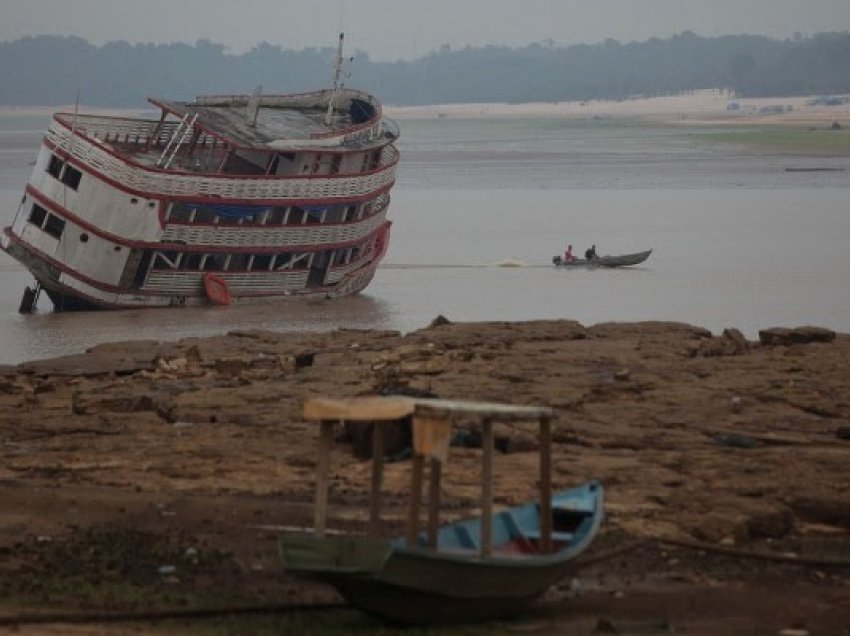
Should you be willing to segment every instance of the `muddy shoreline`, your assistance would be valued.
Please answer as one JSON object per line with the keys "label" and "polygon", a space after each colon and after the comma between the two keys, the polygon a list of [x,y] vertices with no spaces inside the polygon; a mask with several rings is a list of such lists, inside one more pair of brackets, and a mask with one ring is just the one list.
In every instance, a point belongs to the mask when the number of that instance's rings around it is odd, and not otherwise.
{"label": "muddy shoreline", "polygon": [[[693,633],[762,633],[744,630],[759,624],[769,633],[795,626],[832,634],[850,625],[850,440],[850,335],[812,329],[765,331],[759,341],[747,341],[733,328],[718,336],[698,327],[672,323],[615,323],[585,326],[568,320],[508,323],[442,323],[411,333],[348,330],[300,334],[248,331],[170,342],[130,342],[99,345],[82,354],[0,368],[0,498],[0,613],[7,616],[26,611],[127,611],[240,604],[333,602],[330,590],[288,579],[277,564],[274,525],[309,525],[316,430],[299,417],[305,397],[354,395],[401,387],[432,392],[440,397],[547,405],[555,408],[553,483],[559,489],[595,477],[605,484],[607,521],[595,553],[642,541],[640,550],[586,567],[540,608],[538,619],[588,621],[615,614],[625,620],[661,615]],[[499,503],[514,504],[534,496],[537,458],[534,437],[521,426],[504,432],[493,486]],[[365,520],[370,464],[355,457],[340,437],[331,495],[333,523],[344,528],[360,528]],[[474,513],[478,491],[477,469],[479,448],[453,448],[444,477],[443,502],[447,517]],[[409,467],[404,460],[389,463],[385,480],[388,509],[387,533],[400,528]],[[676,601],[704,595],[740,599],[732,603],[673,610]],[[775,555],[777,560],[736,557],[735,552]],[[681,547],[690,543],[718,548],[717,553]]]}

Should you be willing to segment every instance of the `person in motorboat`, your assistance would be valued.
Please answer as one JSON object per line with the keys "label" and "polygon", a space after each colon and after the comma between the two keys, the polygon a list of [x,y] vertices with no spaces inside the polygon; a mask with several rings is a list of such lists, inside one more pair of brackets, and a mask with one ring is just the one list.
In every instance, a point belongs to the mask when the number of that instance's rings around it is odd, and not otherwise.
{"label": "person in motorboat", "polygon": [[568,263],[572,262],[576,259],[572,251],[573,247],[570,243],[567,247],[566,251],[565,251],[563,260]]}
{"label": "person in motorboat", "polygon": [[597,256],[596,247],[594,243],[590,248],[586,250],[585,254],[585,258],[588,260],[593,260],[597,258]]}

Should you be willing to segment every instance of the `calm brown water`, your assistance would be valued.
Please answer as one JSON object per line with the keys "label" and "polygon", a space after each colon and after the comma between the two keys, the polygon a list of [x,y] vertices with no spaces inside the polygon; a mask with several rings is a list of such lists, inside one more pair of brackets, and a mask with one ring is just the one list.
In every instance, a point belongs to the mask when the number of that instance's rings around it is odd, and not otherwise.
{"label": "calm brown water", "polygon": [[[812,324],[850,331],[850,158],[821,158],[767,154],[706,143],[697,130],[673,129],[613,122],[560,122],[552,120],[402,121],[403,157],[389,215],[394,221],[390,252],[371,286],[359,297],[328,301],[286,301],[222,308],[192,308],[53,315],[45,298],[37,315],[21,316],[16,311],[29,275],[9,257],[0,253],[0,364],[81,351],[98,342],[132,339],[168,339],[225,332],[233,329],[326,330],[338,328],[419,329],[440,313],[456,321],[567,318],[590,324],[606,321],[677,320],[719,330],[734,325],[753,338],[761,327]],[[47,118],[1,115],[0,120],[0,216],[6,226],[15,213]],[[561,271],[550,266],[551,255],[561,252],[568,241],[581,251],[592,242],[603,255],[655,249],[643,267],[610,271]],[[844,172],[785,172],[786,167],[844,167]],[[525,267],[497,267],[506,258],[522,262]]]}

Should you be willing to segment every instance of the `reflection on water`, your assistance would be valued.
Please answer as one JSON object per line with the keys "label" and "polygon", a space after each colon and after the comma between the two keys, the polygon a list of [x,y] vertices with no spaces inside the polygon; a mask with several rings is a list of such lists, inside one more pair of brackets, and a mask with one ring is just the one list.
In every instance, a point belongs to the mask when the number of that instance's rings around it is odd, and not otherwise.
{"label": "reflection on water", "polygon": [[[54,314],[43,297],[38,315],[20,316],[16,310],[31,276],[9,257],[0,253],[0,364],[77,352],[100,342],[134,339],[167,340],[246,329],[296,331],[344,328],[411,331],[426,326],[438,313],[459,321],[575,318],[586,325],[605,321],[672,320],[704,326],[716,332],[734,326],[753,339],[761,327],[815,324],[850,333],[850,286],[843,280],[850,269],[850,216],[847,212],[850,158],[817,159],[848,170],[830,173],[786,173],[784,165],[803,165],[808,158],[749,154],[696,145],[686,132],[630,126],[555,126],[552,121],[503,124],[436,120],[432,122],[406,122],[405,148],[390,211],[394,224],[388,257],[364,295],[344,299],[305,301],[285,300],[235,306]],[[17,208],[39,140],[37,123],[18,121],[24,132],[3,135],[4,116],[0,118],[0,217],[6,226]],[[643,267],[624,270],[567,270],[551,267],[551,258],[569,242],[580,252],[594,242],[602,254],[630,253],[651,248],[655,251]],[[510,260],[525,263],[526,267],[497,267]]]}

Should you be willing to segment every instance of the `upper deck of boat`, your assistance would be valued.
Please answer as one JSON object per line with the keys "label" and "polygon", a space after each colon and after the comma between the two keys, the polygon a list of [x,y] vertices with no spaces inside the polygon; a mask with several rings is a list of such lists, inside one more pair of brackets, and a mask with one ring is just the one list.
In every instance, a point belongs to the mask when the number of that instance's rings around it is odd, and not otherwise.
{"label": "upper deck of boat", "polygon": [[[371,95],[351,89],[342,89],[337,92],[327,90],[301,94],[252,96],[241,95],[203,96],[189,102],[150,99],[151,103],[161,109],[161,118],[145,119],[83,114],[57,113],[55,118],[60,125],[48,136],[58,147],[73,147],[68,140],[75,132],[99,148],[142,166],[195,173],[267,174],[276,168],[275,154],[288,155],[301,151],[360,151],[377,149],[392,143],[399,135],[394,123],[382,117],[380,104]],[[276,171],[278,175],[302,174],[306,165],[292,163]],[[314,165],[309,174],[317,174]]]}
{"label": "upper deck of boat", "polygon": [[260,105],[254,114],[246,103],[235,102],[207,103],[161,101],[156,103],[181,119],[185,116],[190,120],[194,119],[197,128],[243,147],[263,147],[272,148],[283,145],[315,145],[309,141],[356,125],[349,114],[335,111],[330,126],[325,121],[326,109]]}

